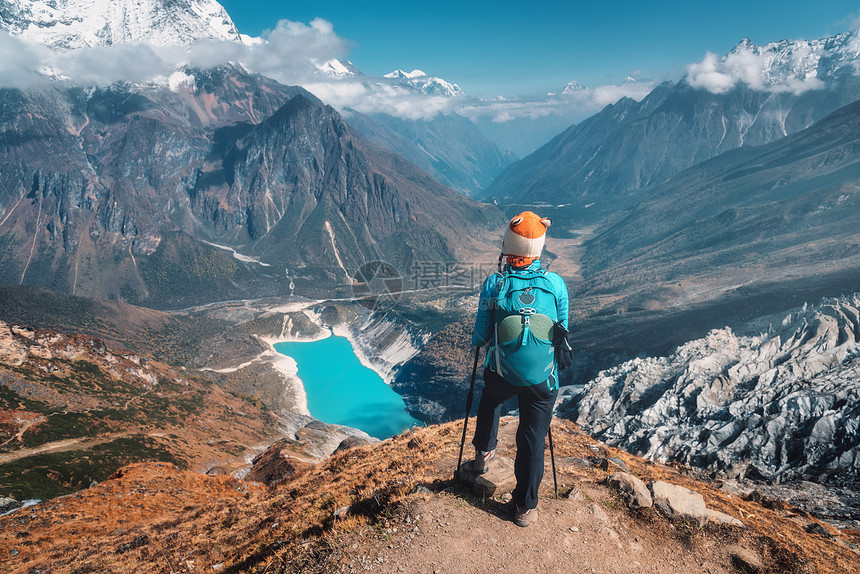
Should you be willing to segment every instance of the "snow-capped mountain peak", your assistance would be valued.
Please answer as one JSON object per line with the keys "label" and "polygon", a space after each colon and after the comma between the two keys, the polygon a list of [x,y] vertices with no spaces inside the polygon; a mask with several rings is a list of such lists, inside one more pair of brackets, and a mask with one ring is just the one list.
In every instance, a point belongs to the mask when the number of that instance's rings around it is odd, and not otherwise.
{"label": "snow-capped mountain peak", "polygon": [[772,42],[759,46],[746,37],[721,59],[710,53],[702,62],[688,66],[687,82],[696,87],[703,87],[718,93],[724,92],[739,82],[755,89],[771,91],[790,91],[798,93],[811,89],[822,89],[827,83],[848,77],[860,75],[860,34],[855,31],[817,40],[785,40]]}
{"label": "snow-capped mountain peak", "polygon": [[420,70],[416,69],[411,72],[406,72],[402,70],[398,69],[388,74],[385,74],[384,78],[397,79],[414,79],[424,77],[428,76],[426,73]]}
{"label": "snow-capped mountain peak", "polygon": [[583,85],[579,82],[574,80],[569,82],[563,89],[557,92],[548,92],[546,97],[553,98],[561,98],[564,96],[569,96],[588,91],[588,87]]}
{"label": "snow-capped mountain peak", "polygon": [[317,72],[326,76],[337,79],[354,77],[363,75],[350,61],[346,60],[333,59],[316,65]]}
{"label": "snow-capped mountain peak", "polygon": [[90,46],[100,46],[127,43],[146,43],[158,45],[187,45],[203,39],[241,41],[240,35],[230,17],[217,0],[0,0],[0,27],[13,35],[43,43],[56,49],[71,49]]}
{"label": "snow-capped mountain peak", "polygon": [[588,89],[577,81],[570,81],[561,92],[562,95],[569,95],[580,91]]}
{"label": "snow-capped mountain peak", "polygon": [[450,97],[458,97],[465,96],[465,92],[456,84],[451,83],[437,77],[428,75],[424,72],[417,69],[410,72],[405,72],[399,69],[384,76],[396,85],[407,88],[413,91],[417,91],[427,95]]}

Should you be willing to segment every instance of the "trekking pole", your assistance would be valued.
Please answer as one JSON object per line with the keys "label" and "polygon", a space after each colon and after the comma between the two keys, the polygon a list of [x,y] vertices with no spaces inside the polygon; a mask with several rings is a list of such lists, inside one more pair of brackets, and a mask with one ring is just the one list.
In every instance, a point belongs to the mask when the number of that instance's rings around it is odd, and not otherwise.
{"label": "trekking pole", "polygon": [[549,443],[551,458],[551,462],[553,474],[555,493],[555,498],[558,499],[559,498],[557,477],[555,461],[554,456],[554,452],[552,436],[551,427],[551,420],[550,425],[548,429],[548,435]]}
{"label": "trekking pole", "polygon": [[476,374],[480,351],[480,347],[476,347],[472,374],[469,392],[467,397],[466,410],[463,432],[460,446],[457,466],[453,476],[456,482],[459,478],[459,471],[462,461],[464,445],[466,439],[468,420],[472,405],[473,399]]}

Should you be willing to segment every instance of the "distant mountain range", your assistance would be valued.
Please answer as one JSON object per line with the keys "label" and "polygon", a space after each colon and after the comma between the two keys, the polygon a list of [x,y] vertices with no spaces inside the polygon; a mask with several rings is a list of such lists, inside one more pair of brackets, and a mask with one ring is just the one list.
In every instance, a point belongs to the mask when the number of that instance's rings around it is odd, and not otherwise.
{"label": "distant mountain range", "polygon": [[[515,158],[511,153],[503,152],[469,119],[453,111],[436,113],[430,117],[408,118],[382,113],[361,113],[353,109],[346,109],[343,114],[349,125],[374,143],[397,154],[425,170],[445,185],[467,194],[474,194],[486,188]],[[350,63],[334,60],[320,67],[321,73],[340,80],[353,79],[360,81],[371,92],[380,85],[403,90],[407,97],[411,94],[447,99],[466,98],[466,94],[456,85],[418,70],[407,72],[400,70],[387,74],[382,78],[368,78]]]}
{"label": "distant mountain range", "polygon": [[793,275],[821,272],[811,270],[823,264],[844,269],[860,266],[860,101],[845,106],[804,130],[763,146],[741,148],[706,161],[645,192],[639,204],[625,217],[591,241],[583,261],[595,280],[606,279],[609,268],[626,270],[611,281],[614,286],[639,280],[634,269],[640,269],[652,279],[718,273],[722,268],[760,264],[760,276],[791,267]]}
{"label": "distant mountain range", "polygon": [[[17,0],[0,0],[0,27],[17,37],[46,44],[59,52],[88,47],[140,43],[158,46],[188,45],[203,41],[212,40],[258,46],[265,41],[260,38],[250,38],[239,33],[226,11],[215,0],[184,0],[168,3],[161,0],[108,2],[86,2],[79,0],[65,0],[61,2],[21,2]],[[448,119],[409,120],[390,116],[397,135],[379,126],[364,133],[378,145],[405,156],[446,184],[462,192],[473,193],[487,186],[514,159],[503,153],[466,118],[448,114]],[[418,70],[407,72],[398,70],[379,78],[367,77],[348,60],[332,59],[321,63],[311,62],[307,71],[329,79],[360,82],[372,91],[382,86],[420,97],[465,98],[465,94],[457,85]],[[63,73],[44,68],[42,72],[63,77]],[[181,81],[182,72],[178,70],[169,81]],[[386,123],[381,115],[377,124]],[[381,136],[379,131],[387,131],[389,135]],[[465,149],[474,144],[477,150]]]}
{"label": "distant mountain range", "polygon": [[[624,98],[590,118],[571,127],[532,154],[509,166],[479,197],[495,200],[501,204],[564,205],[563,216],[575,222],[599,220],[636,201],[639,190],[662,183],[686,168],[732,149],[769,143],[810,126],[815,121],[860,97],[860,79],[857,74],[858,32],[853,32],[814,42],[779,42],[759,47],[745,40],[714,66],[724,82],[718,86],[707,84],[694,70],[678,83],[662,83],[640,102]],[[745,82],[731,76],[732,64],[739,55],[745,55],[756,64]]]}
{"label": "distant mountain range", "polygon": [[407,86],[420,92],[429,95],[438,95],[448,97],[460,97],[466,95],[463,91],[457,84],[453,84],[434,76],[430,76],[420,70],[414,70],[408,73],[401,70],[397,70],[384,76],[386,78],[397,80],[396,85]]}
{"label": "distant mountain range", "polygon": [[[337,112],[309,93],[231,65],[206,69],[181,67],[166,81],[141,85],[121,83],[101,88],[81,87],[58,76],[32,90],[0,89],[0,127],[5,135],[0,146],[0,282],[43,286],[67,293],[167,307],[220,299],[283,294],[349,292],[352,274],[365,262],[382,259],[406,272],[415,260],[453,260],[464,238],[480,239],[501,217],[494,208],[470,201],[406,161],[358,136]],[[76,0],[28,3],[0,0],[0,27],[17,36],[43,42],[57,50],[140,42],[161,46],[209,40],[245,42],[222,7],[213,0],[90,2]],[[504,159],[485,139],[483,156],[452,144],[443,162],[425,163],[432,171],[454,173],[464,166],[480,174],[493,161],[493,171],[476,180],[463,179],[461,189],[474,190],[502,169]],[[446,83],[413,71],[401,80],[419,90]],[[360,74],[351,64],[333,60],[328,68],[343,75]],[[440,155],[446,144],[437,137],[427,153]]]}
{"label": "distant mountain range", "polygon": [[410,120],[383,114],[365,115],[352,110],[345,113],[346,121],[361,134],[380,146],[393,151],[431,174],[442,183],[468,194],[476,193],[488,186],[515,158],[511,154],[501,152],[470,120],[457,114],[439,114],[430,119]]}
{"label": "distant mountain range", "polygon": [[[664,354],[688,340],[704,337],[709,330],[734,325],[764,314],[782,312],[805,301],[853,293],[860,280],[860,209],[858,198],[860,182],[860,102],[855,102],[829,115],[807,129],[767,145],[735,149],[682,172],[666,182],[640,192],[639,204],[603,227],[587,240],[580,261],[583,278],[571,291],[579,317],[574,336],[577,346],[590,356],[585,362],[615,361],[644,352]],[[594,369],[581,376],[594,376]]]}

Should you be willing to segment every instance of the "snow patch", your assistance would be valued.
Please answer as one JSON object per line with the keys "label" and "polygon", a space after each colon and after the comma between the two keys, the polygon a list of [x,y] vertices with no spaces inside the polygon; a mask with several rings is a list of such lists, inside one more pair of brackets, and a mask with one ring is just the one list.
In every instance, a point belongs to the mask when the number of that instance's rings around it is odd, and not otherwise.
{"label": "snow patch", "polygon": [[239,253],[234,249],[228,246],[221,245],[206,241],[202,241],[206,244],[223,250],[230,251],[235,259],[244,262],[257,264],[264,267],[269,267],[272,265],[260,261],[259,258],[245,255]]}
{"label": "snow patch", "polygon": [[192,75],[188,75],[181,71],[174,71],[167,79],[168,88],[173,92],[178,92],[183,89],[188,88],[194,89],[195,83],[195,77]]}
{"label": "snow patch", "polygon": [[188,45],[203,40],[218,40],[239,41],[239,33],[227,12],[216,0],[174,0],[167,2],[160,0],[5,0],[3,27],[15,35],[62,50],[129,43],[144,43],[161,46],[172,45]]}

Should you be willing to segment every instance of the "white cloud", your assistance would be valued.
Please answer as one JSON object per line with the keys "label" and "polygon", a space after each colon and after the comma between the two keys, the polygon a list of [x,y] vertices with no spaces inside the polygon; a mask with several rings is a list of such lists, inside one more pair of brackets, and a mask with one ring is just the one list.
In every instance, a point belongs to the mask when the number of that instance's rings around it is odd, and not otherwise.
{"label": "white cloud", "polygon": [[769,50],[750,45],[737,48],[722,59],[709,51],[701,62],[690,64],[687,68],[687,82],[693,87],[705,89],[717,94],[726,93],[739,84],[744,84],[750,88],[758,91],[802,93],[809,90],[822,88],[825,84],[815,75],[819,54],[809,45],[799,44],[792,45],[791,50],[781,52],[773,49]]}
{"label": "white cloud", "polygon": [[493,123],[504,123],[520,119],[529,119],[533,120],[543,118],[555,114],[559,107],[559,103],[546,100],[497,100],[475,101],[463,107],[458,111],[471,119],[482,117],[490,118]]}
{"label": "white cloud", "polygon": [[267,35],[267,42],[250,47],[242,62],[249,70],[260,73],[282,82],[295,84],[310,80],[318,64],[337,58],[344,58],[349,51],[349,43],[334,33],[332,24],[324,20],[317,18],[308,25],[301,23],[282,20],[274,30]]}
{"label": "white cloud", "polygon": [[580,121],[598,112],[607,105],[612,104],[625,97],[640,101],[655,87],[656,81],[632,81],[619,85],[607,85],[594,88],[579,88],[567,94],[557,94],[547,99],[496,99],[469,103],[458,111],[470,118],[488,117],[495,123],[502,123],[525,119],[535,120],[552,116],[558,116],[573,121]]}
{"label": "white cloud", "polygon": [[708,52],[703,60],[698,63],[690,64],[687,68],[687,80],[690,85],[697,88],[703,88],[717,94],[727,92],[736,86],[738,80],[731,75],[728,71],[723,71],[719,60],[718,55]]}
{"label": "white cloud", "polygon": [[591,90],[592,94],[586,100],[590,105],[598,108],[602,108],[609,104],[612,104],[625,97],[640,101],[650,93],[657,84],[653,81],[639,81],[635,82],[630,82],[620,85],[610,85],[600,86]]}
{"label": "white cloud", "polygon": [[319,78],[315,81],[303,83],[302,86],[328,104],[342,111],[348,107],[364,114],[380,113],[411,120],[429,120],[438,114],[451,112],[459,105],[458,101],[449,97],[424,95],[386,82],[361,78],[330,80]]}
{"label": "white cloud", "polygon": [[44,77],[37,72],[43,67],[50,50],[42,45],[33,45],[10,35],[4,31],[0,30],[0,87],[27,88],[44,82]]}
{"label": "white cloud", "polygon": [[68,52],[59,52],[53,53],[48,65],[53,70],[76,83],[87,85],[106,85],[117,82],[129,82],[142,83],[150,81],[154,78],[167,76],[177,68],[173,63],[166,61],[149,46],[136,44],[123,44],[118,46],[104,47],[90,47]]}
{"label": "white cloud", "polygon": [[[382,113],[409,119],[430,119],[438,113],[458,112],[469,117],[488,119],[498,124],[523,119],[544,119],[557,116],[577,122],[624,97],[641,100],[655,87],[656,81],[643,80],[574,90],[545,99],[502,99],[483,101],[466,97],[456,98],[420,94],[385,78],[352,77],[330,78],[319,72],[320,65],[331,60],[345,58],[350,51],[350,43],[336,34],[331,22],[316,18],[308,24],[283,20],[262,39],[247,39],[243,42],[204,40],[190,46],[154,46],[139,44],[93,47],[57,52],[41,44],[24,41],[0,30],[0,87],[28,87],[45,80],[38,71],[86,85],[104,86],[120,81],[143,83],[152,81],[167,84],[175,71],[183,66],[207,68],[231,62],[289,85],[301,85],[338,110],[351,108],[363,113]],[[779,64],[786,69],[816,58],[815,53],[798,49],[786,56],[764,51],[750,44],[749,49],[736,50],[723,58],[708,52],[703,60],[687,66],[687,80],[692,86],[723,93],[742,83],[759,90],[801,92],[822,85],[814,75],[783,74],[781,80],[768,77],[765,72],[780,57]]]}
{"label": "white cloud", "polygon": [[856,30],[860,30],[860,10],[857,10],[844,18],[837,23],[840,25],[847,25],[848,30],[854,31]]}
{"label": "white cloud", "polygon": [[348,107],[364,113],[384,113],[410,119],[429,119],[439,113],[450,111],[452,104],[450,98],[419,94],[404,87],[392,85],[392,80],[360,78],[333,79],[319,73],[318,66],[330,60],[345,57],[349,51],[349,42],[335,34],[332,24],[322,19],[316,19],[308,24],[283,20],[260,41],[256,39],[242,43],[228,41],[204,40],[188,46],[158,46],[128,43],[110,46],[86,47],[62,51],[55,51],[40,43],[22,40],[0,30],[0,87],[30,87],[52,76],[83,85],[105,86],[118,82],[146,83],[155,81],[176,88],[176,71],[184,66],[207,68],[228,63],[238,63],[249,71],[263,74],[287,85],[301,85],[331,105],[342,110]]}
{"label": "white cloud", "polygon": [[316,18],[309,24],[281,20],[262,42],[253,39],[245,44],[229,41],[203,40],[189,46],[160,46],[128,43],[109,46],[85,47],[70,50],[54,51],[43,44],[20,39],[0,30],[0,87],[26,87],[39,81],[39,73],[60,77],[75,83],[102,86],[123,81],[144,83],[151,81],[162,81],[181,66],[211,67],[231,62],[241,64],[251,71],[260,73],[289,84],[300,84],[313,78],[317,63],[345,56],[349,50],[349,43],[335,34],[331,23]]}
{"label": "white cloud", "polygon": [[106,86],[119,81],[139,83],[156,82],[176,87],[176,71],[184,66],[207,68],[231,62],[243,65],[247,70],[265,75],[286,84],[303,86],[325,102],[340,110],[351,108],[363,113],[382,113],[408,119],[430,119],[438,114],[459,111],[465,115],[487,117],[498,123],[522,119],[539,119],[554,115],[583,118],[624,96],[642,99],[654,84],[646,82],[629,83],[622,86],[603,86],[560,99],[547,100],[497,100],[485,102],[466,97],[456,98],[418,93],[387,79],[362,77],[330,78],[319,73],[318,66],[333,59],[344,59],[350,48],[349,42],[336,34],[331,23],[321,19],[316,19],[308,24],[283,20],[262,39],[247,39],[242,43],[228,41],[204,40],[188,46],[155,46],[143,44],[125,44],[55,51],[42,44],[24,41],[0,31],[0,87],[26,87],[45,80],[37,71],[84,85]]}

